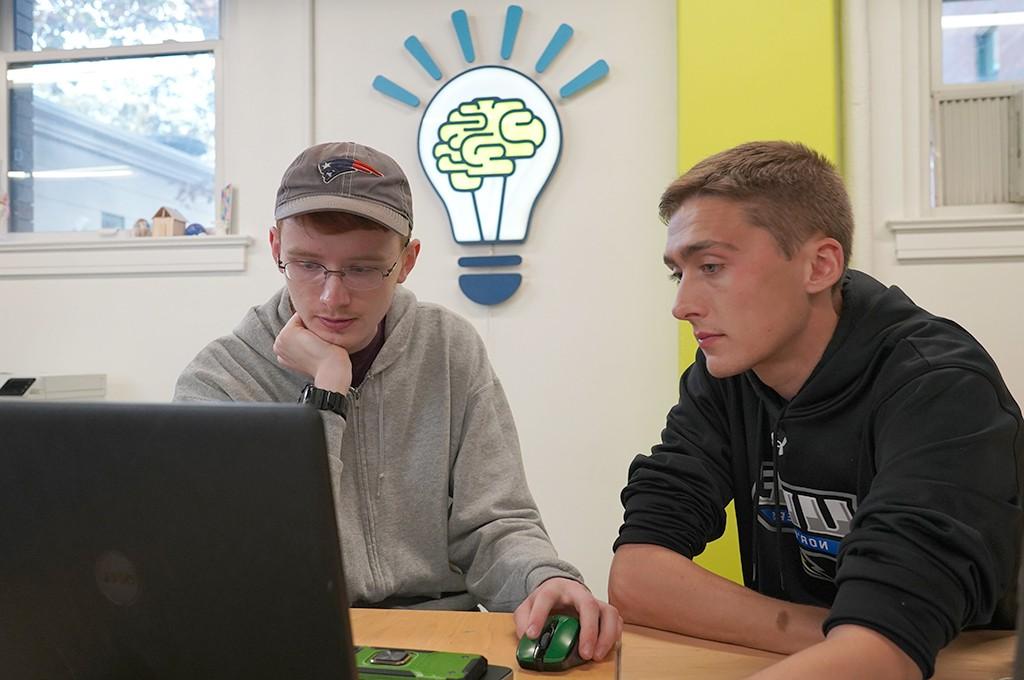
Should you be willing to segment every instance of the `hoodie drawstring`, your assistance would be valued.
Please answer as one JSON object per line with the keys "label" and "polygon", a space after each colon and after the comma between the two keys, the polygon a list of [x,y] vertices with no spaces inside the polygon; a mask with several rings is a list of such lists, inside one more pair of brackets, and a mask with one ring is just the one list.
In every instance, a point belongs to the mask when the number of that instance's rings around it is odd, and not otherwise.
{"label": "hoodie drawstring", "polygon": [[[379,391],[380,395],[378,409],[378,431],[380,439],[379,454],[379,471],[377,485],[377,498],[380,499],[385,478],[387,443],[385,439],[384,415],[385,411],[384,400],[384,395],[385,391],[381,383]],[[372,379],[379,379],[382,383],[383,379],[378,373]]]}
{"label": "hoodie drawstring", "polygon": [[785,444],[785,437],[776,432],[772,436],[773,464],[773,494],[776,506],[773,524],[775,538],[776,556],[780,590],[785,594],[785,585],[782,555],[782,519],[785,505],[780,492],[779,475],[780,450]]}

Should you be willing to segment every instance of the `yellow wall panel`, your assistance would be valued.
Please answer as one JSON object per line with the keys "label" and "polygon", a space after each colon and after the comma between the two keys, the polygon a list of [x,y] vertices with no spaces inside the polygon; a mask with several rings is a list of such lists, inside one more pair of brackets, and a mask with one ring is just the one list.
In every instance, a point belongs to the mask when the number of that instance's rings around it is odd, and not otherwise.
{"label": "yellow wall panel", "polygon": [[[710,154],[752,140],[779,139],[803,142],[841,165],[840,0],[677,0],[678,34],[678,156],[680,173]],[[729,526],[724,536],[710,545],[696,561],[702,566],[742,583],[733,510],[729,507]],[[692,362],[696,347],[689,324],[680,324],[680,366],[684,368]]]}

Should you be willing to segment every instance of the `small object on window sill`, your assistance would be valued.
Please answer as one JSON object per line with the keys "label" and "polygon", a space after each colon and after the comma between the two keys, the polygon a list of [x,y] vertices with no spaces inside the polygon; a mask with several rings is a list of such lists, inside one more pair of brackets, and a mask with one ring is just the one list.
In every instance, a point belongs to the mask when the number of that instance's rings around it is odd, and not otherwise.
{"label": "small object on window sill", "polygon": [[187,236],[193,236],[206,235],[207,232],[203,225],[198,223],[192,223],[187,226],[184,233]]}
{"label": "small object on window sill", "polygon": [[143,218],[138,218],[134,224],[131,234],[134,237],[147,237],[152,236],[150,226],[147,220]]}
{"label": "small object on window sill", "polygon": [[162,206],[157,210],[152,219],[152,234],[154,237],[175,236],[179,236],[184,235],[186,221],[184,217],[180,212],[173,208]]}
{"label": "small object on window sill", "polygon": [[219,233],[228,235],[233,233],[232,223],[233,213],[234,191],[233,185],[229,183],[222,190],[220,196],[220,206],[218,224]]}

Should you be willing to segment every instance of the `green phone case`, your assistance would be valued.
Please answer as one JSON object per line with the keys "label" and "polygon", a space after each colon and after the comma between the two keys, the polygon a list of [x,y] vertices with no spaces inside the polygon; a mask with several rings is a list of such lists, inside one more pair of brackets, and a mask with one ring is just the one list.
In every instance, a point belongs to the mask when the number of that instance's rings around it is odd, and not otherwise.
{"label": "green phone case", "polygon": [[422,650],[370,647],[355,647],[355,653],[357,672],[360,680],[380,680],[386,678],[399,678],[429,680],[479,680],[485,676],[488,668],[488,663],[485,657],[479,655]]}

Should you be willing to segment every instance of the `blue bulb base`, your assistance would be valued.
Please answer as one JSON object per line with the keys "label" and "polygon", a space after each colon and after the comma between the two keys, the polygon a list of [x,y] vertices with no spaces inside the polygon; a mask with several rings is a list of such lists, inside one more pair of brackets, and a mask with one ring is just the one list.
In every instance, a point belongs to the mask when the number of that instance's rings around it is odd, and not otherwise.
{"label": "blue bulb base", "polygon": [[481,305],[496,305],[509,299],[518,289],[522,281],[522,275],[511,273],[485,273],[483,274],[464,274],[459,276],[459,286],[463,293],[471,300]]}

